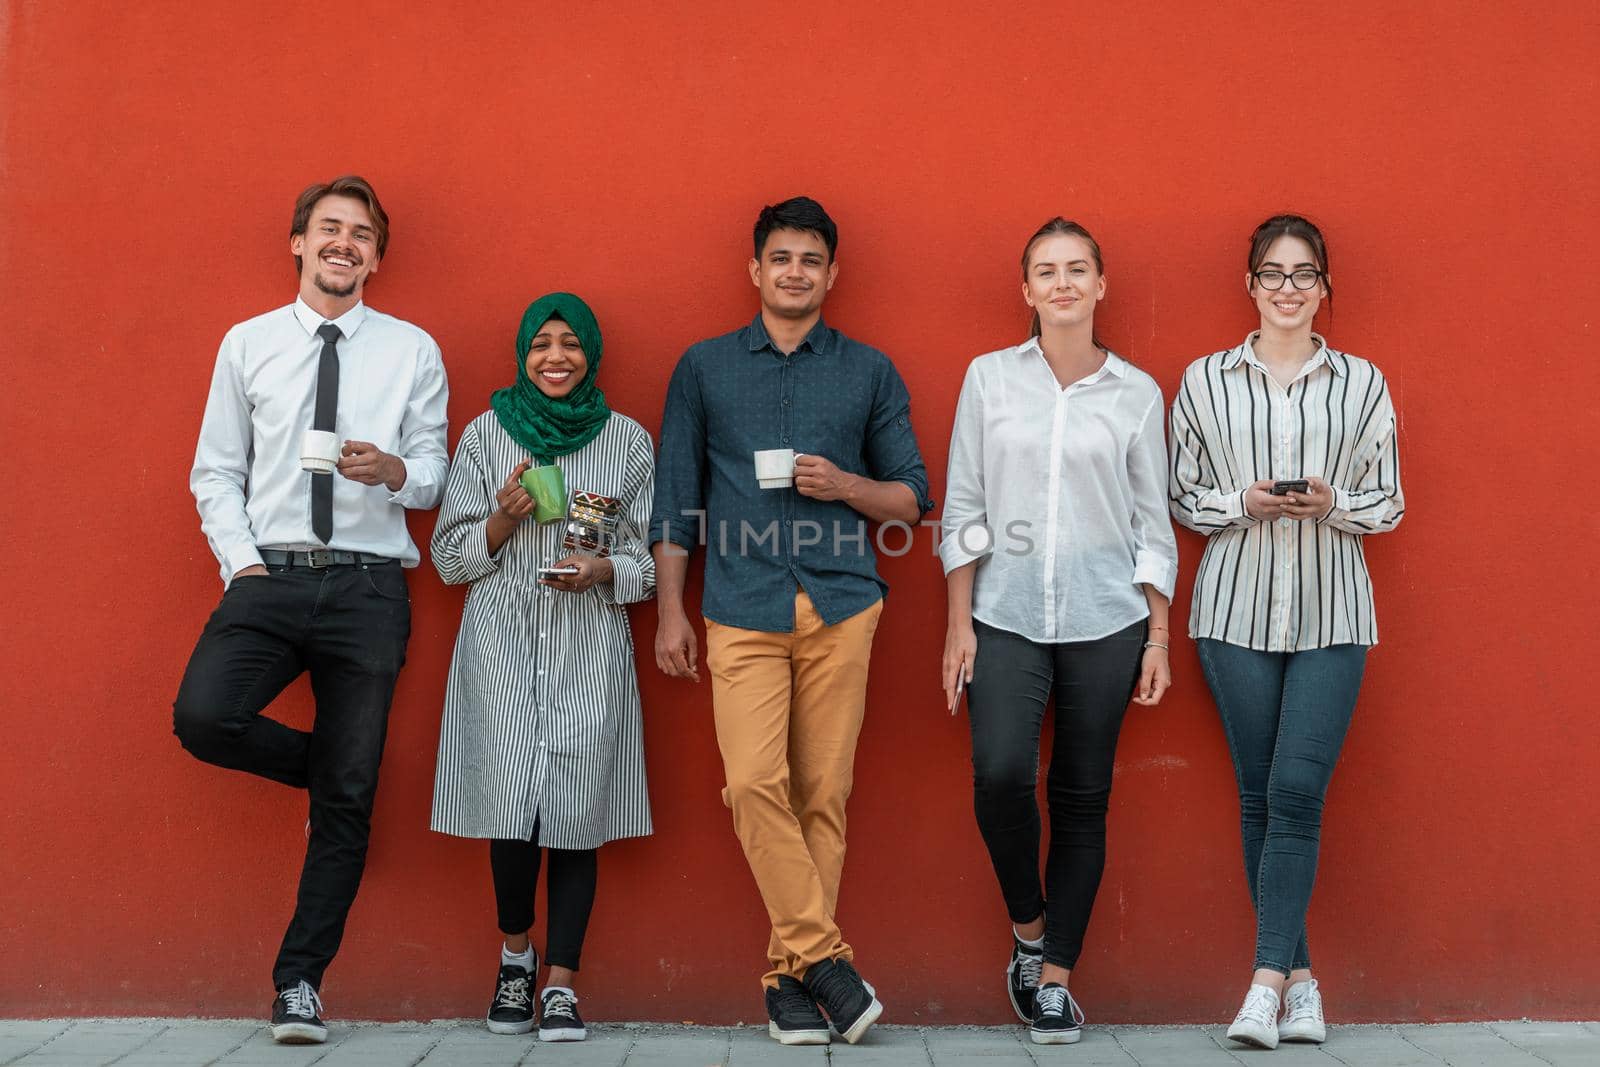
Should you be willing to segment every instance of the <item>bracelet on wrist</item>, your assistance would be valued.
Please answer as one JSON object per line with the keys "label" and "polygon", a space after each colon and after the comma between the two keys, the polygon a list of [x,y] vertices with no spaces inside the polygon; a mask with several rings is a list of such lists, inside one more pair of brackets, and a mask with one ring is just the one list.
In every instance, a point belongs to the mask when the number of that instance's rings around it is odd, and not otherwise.
{"label": "bracelet on wrist", "polygon": [[1169,647],[1167,644],[1146,640],[1143,644],[1143,649],[1158,648],[1164,651],[1169,651]]}

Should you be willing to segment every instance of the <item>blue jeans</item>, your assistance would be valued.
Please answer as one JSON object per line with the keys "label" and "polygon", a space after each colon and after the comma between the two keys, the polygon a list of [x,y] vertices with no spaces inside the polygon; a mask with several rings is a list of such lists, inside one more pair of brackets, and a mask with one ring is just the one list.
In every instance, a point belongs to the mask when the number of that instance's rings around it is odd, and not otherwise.
{"label": "blue jeans", "polygon": [[1235,768],[1240,798],[1242,841],[1248,884],[1258,922],[1255,967],[1285,973],[1311,966],[1304,923],[1316,874],[1324,798],[1356,704],[1368,646],[1347,644],[1293,653],[1262,652],[1212,639],[1196,640],[1202,667],[1222,719]]}

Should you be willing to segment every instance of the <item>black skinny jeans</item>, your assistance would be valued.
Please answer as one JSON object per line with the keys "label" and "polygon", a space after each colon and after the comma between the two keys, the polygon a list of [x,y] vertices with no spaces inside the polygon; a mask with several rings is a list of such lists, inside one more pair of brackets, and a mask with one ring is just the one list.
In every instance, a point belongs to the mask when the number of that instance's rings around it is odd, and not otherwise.
{"label": "black skinny jeans", "polygon": [[[567,850],[548,848],[546,963],[578,971],[581,952],[596,892],[597,878],[597,849]],[[534,923],[536,885],[541,862],[537,823],[530,841],[491,839],[490,858],[500,931],[514,935],[527,932]]]}
{"label": "black skinny jeans", "polygon": [[[405,576],[399,562],[320,568],[271,567],[268,575],[235,578],[210,618],[192,654],[174,706],[174,731],[184,748],[199,759],[309,791],[311,824],[295,909],[272,972],[275,987],[303,979],[319,989],[325,969],[336,954],[363,872],[390,705],[410,633],[410,604]],[[268,704],[300,674],[309,671],[317,708],[311,732],[294,729],[261,714]]]}
{"label": "black skinny jeans", "polygon": [[[1105,864],[1107,812],[1116,746],[1125,712],[1138,680],[1147,623],[1144,619],[1114,634],[1094,641],[1044,644],[974,621],[977,649],[967,695],[973,743],[974,807],[1012,922],[1022,924],[1046,916],[1044,961],[1070,969],[1076,965]],[[1040,817],[1036,798],[1041,732],[1047,702],[1053,693],[1057,712],[1047,785],[1051,832],[1043,888],[1040,883]]]}

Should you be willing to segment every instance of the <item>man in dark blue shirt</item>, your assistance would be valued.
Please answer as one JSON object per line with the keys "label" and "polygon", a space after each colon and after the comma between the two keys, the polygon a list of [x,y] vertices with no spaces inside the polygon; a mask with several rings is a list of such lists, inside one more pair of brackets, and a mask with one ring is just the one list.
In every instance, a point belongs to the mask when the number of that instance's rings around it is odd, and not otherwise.
{"label": "man in dark blue shirt", "polygon": [[748,326],[689,348],[671,378],[664,412],[651,531],[660,619],[655,648],[658,666],[670,676],[699,680],[696,637],[682,602],[689,554],[702,540],[708,548],[703,602],[715,724],[727,782],[724,798],[773,924],[765,986],[771,1036],[786,1044],[827,1043],[830,1034],[819,1005],[845,1040],[855,1043],[883,1010],[852,965],[853,954],[833,919],[845,849],[845,807],[863,715],[870,649],[886,586],[878,574],[869,523],[916,523],[929,509],[926,472],[912,431],[907,388],[887,356],[826,326],[821,307],[837,276],[837,228],[817,202],[799,197],[763,209],[756,223],[750,273],[762,310]]}

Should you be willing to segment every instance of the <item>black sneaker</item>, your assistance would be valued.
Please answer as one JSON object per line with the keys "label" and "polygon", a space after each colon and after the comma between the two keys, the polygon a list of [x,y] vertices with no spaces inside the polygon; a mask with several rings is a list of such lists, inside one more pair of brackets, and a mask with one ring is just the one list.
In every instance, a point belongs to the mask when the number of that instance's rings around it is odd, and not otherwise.
{"label": "black sneaker", "polygon": [[777,988],[768,988],[765,993],[765,1001],[769,1019],[769,1036],[785,1045],[817,1045],[830,1043],[829,1027],[807,989],[799,980],[787,975],[779,975]]}
{"label": "black sneaker", "polygon": [[582,1041],[586,1039],[587,1031],[577,1008],[577,996],[570,989],[558,988],[545,988],[541,995],[541,1006],[539,1030],[539,1039],[544,1042]]}
{"label": "black sneaker", "polygon": [[1058,983],[1048,983],[1039,987],[1034,998],[1034,1012],[1030,1029],[1030,1038],[1034,1044],[1070,1044],[1080,1040],[1084,1015],[1065,986]]}
{"label": "black sneaker", "polygon": [[529,1033],[534,1027],[532,976],[528,970],[518,965],[503,965],[499,968],[495,993],[486,1017],[487,1027],[492,1034],[519,1035]]}
{"label": "black sneaker", "polygon": [[1021,1021],[1031,1024],[1033,1017],[1034,999],[1039,983],[1043,962],[1042,949],[1032,949],[1014,937],[1013,951],[1006,969],[1008,994],[1013,1007]]}
{"label": "black sneaker", "polygon": [[825,960],[809,967],[804,977],[804,986],[814,1000],[827,1014],[834,1030],[853,1045],[881,1015],[883,1008],[874,993],[846,959]]}
{"label": "black sneaker", "polygon": [[301,980],[279,990],[272,1007],[271,1031],[274,1042],[288,1044],[316,1044],[326,1042],[327,1028],[320,1016],[322,1006],[317,992],[307,981]]}

